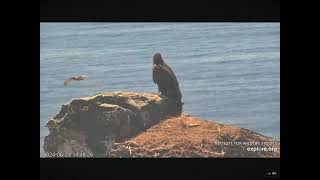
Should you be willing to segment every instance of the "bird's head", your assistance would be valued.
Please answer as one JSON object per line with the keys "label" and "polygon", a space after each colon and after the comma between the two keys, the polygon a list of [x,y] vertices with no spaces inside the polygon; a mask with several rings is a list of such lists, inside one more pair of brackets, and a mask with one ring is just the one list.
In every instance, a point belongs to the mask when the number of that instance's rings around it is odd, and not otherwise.
{"label": "bird's head", "polygon": [[164,63],[164,62],[160,53],[155,53],[153,57],[153,64],[159,65],[163,65]]}

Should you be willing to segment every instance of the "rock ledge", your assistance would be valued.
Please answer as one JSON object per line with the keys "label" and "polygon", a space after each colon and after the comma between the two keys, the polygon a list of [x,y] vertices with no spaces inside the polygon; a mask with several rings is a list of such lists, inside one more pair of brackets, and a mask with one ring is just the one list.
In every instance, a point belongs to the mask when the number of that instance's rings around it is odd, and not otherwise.
{"label": "rock ledge", "polygon": [[182,107],[179,107],[168,99],[164,99],[153,93],[118,92],[114,93],[100,93],[93,96],[74,99],[66,105],[62,105],[60,112],[47,123],[46,127],[50,130],[50,134],[44,138],[44,150],[47,157],[280,157],[280,143],[274,141],[270,138],[246,129],[199,119],[182,112]]}

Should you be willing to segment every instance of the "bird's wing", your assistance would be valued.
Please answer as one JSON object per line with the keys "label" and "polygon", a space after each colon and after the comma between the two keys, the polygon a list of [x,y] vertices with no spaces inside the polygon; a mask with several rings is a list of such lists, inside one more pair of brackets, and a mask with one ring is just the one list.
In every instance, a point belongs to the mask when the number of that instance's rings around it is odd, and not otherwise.
{"label": "bird's wing", "polygon": [[88,78],[88,76],[82,75],[81,76],[83,80],[84,80]]}
{"label": "bird's wing", "polygon": [[161,72],[166,74],[166,78],[169,78],[169,82],[173,82],[176,83],[177,81],[176,77],[171,68],[167,65],[162,65],[164,66],[160,66],[160,68],[159,68]]}
{"label": "bird's wing", "polygon": [[176,82],[177,80],[176,75],[175,74],[171,68],[170,67],[170,66],[165,63],[164,63],[163,67],[162,65],[163,69],[167,69],[165,70],[169,72],[169,73]]}
{"label": "bird's wing", "polygon": [[166,82],[168,83],[167,86],[174,87],[175,89],[174,93],[178,98],[179,99],[183,98],[182,97],[180,90],[179,84],[175,75],[173,71],[170,67],[171,66],[165,65],[160,67],[160,70],[163,76],[166,76],[164,77],[168,78]]}
{"label": "bird's wing", "polygon": [[68,85],[72,80],[72,78],[68,79],[64,81],[64,86]]}

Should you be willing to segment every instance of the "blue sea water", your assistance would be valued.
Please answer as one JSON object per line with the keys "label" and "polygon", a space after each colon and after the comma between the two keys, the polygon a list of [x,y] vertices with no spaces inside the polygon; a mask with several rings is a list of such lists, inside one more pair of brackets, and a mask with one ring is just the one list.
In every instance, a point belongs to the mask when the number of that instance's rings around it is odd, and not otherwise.
{"label": "blue sea water", "polygon": [[[48,120],[58,113],[62,105],[74,98],[91,95],[101,92],[126,91],[147,92],[157,92],[157,87],[152,80],[152,55],[156,52],[162,53],[164,59],[173,69],[177,77],[183,97],[184,111],[194,116],[201,118],[238,126],[252,130],[280,141],[280,23],[40,23],[40,153],[42,154],[44,137],[49,133],[45,125]],[[89,80],[76,82],[67,87],[62,84],[67,78],[82,74],[88,76]]]}

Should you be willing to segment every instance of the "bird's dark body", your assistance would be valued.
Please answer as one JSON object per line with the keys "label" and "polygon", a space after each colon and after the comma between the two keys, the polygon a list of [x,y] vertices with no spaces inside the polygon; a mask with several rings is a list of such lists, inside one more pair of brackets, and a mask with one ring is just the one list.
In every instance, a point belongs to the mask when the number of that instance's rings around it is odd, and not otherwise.
{"label": "bird's dark body", "polygon": [[179,102],[181,102],[182,97],[177,79],[173,71],[168,64],[165,63],[159,53],[156,53],[153,58],[153,66],[152,70],[153,72],[153,82],[158,85],[158,90],[161,94],[162,95],[171,99],[173,99]]}

